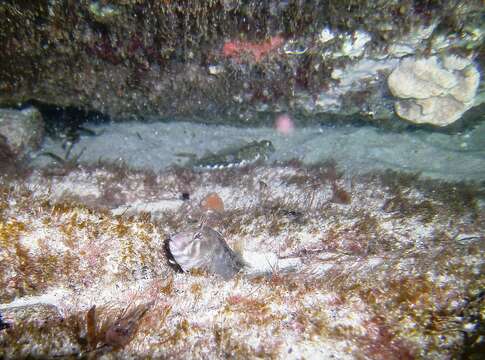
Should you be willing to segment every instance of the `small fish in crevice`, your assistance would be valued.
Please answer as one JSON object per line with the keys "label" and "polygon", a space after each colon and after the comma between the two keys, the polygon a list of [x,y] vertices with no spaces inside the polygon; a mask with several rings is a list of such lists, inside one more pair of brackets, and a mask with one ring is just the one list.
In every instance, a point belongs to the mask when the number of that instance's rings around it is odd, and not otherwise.
{"label": "small fish in crevice", "polygon": [[268,140],[264,140],[260,141],[255,141],[238,148],[227,148],[216,154],[210,154],[203,157],[192,162],[191,165],[195,170],[207,170],[226,169],[248,165],[256,162],[259,160],[267,160],[270,154],[275,151],[273,144]]}
{"label": "small fish in crevice", "polygon": [[221,276],[225,279],[229,279],[236,275],[243,267],[244,263],[241,256],[233,251],[228,245],[220,233],[207,226],[204,225],[198,228],[178,233],[170,237],[168,241],[169,261],[174,267],[179,266],[185,272],[195,269],[201,269]]}

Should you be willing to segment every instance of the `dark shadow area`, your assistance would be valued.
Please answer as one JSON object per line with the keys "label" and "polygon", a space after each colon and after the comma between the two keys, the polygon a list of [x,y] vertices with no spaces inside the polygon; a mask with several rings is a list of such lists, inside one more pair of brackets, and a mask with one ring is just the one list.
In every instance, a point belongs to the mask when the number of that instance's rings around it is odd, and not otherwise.
{"label": "dark shadow area", "polygon": [[41,112],[45,125],[46,134],[54,138],[63,138],[74,143],[82,135],[92,136],[96,135],[93,131],[88,129],[85,125],[96,125],[111,122],[110,117],[97,111],[91,111],[69,106],[65,107],[45,103],[34,100],[30,100],[20,106],[21,109],[31,106],[35,107]]}

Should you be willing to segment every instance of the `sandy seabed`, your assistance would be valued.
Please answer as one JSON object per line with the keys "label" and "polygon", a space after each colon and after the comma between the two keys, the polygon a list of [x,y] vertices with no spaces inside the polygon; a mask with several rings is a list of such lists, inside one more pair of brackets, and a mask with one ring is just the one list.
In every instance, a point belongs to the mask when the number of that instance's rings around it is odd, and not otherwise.
{"label": "sandy seabed", "polygon": [[[95,125],[85,125],[97,136],[88,136],[83,132],[70,153],[71,159],[81,154],[79,162],[89,165],[95,164],[99,161],[121,164],[137,169],[150,169],[157,172],[165,169],[174,164],[183,166],[190,162],[190,157],[202,157],[208,154],[216,154],[227,148],[236,148],[253,141],[270,140],[275,149],[268,162],[286,162],[296,159],[307,165],[319,164],[329,160],[337,161],[340,168],[348,174],[365,174],[373,171],[389,169],[417,173],[425,177],[451,181],[485,181],[485,122],[480,123],[460,133],[451,134],[421,130],[396,132],[369,126],[342,125],[338,126],[313,126],[297,128],[288,136],[282,136],[271,128],[250,128],[197,124],[186,122],[157,122],[146,123],[134,121],[130,122]],[[60,139],[47,138],[39,154],[49,152],[64,158],[66,149],[61,146],[66,144]],[[37,155],[32,165],[42,167],[52,164],[52,158]]]}

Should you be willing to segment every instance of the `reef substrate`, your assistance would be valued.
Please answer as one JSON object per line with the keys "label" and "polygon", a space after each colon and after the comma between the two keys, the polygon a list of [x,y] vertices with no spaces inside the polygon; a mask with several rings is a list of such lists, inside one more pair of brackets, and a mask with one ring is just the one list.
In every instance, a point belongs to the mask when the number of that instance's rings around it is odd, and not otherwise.
{"label": "reef substrate", "polygon": [[[475,355],[483,348],[484,233],[484,184],[452,183],[421,179],[417,175],[391,172],[352,176],[341,173],[333,162],[306,168],[297,162],[201,172],[176,167],[157,173],[104,164],[36,170],[20,177],[0,178],[0,358],[44,357],[161,358],[281,358],[397,359],[416,358],[437,359]],[[203,272],[179,273],[169,266],[163,247],[167,236],[202,221],[209,221],[233,249],[240,251],[246,259],[277,259],[272,268],[250,277],[245,271],[228,280]],[[224,203],[224,209],[209,218],[199,204],[210,193],[217,193]],[[278,261],[298,257],[300,265],[290,270],[279,269]]]}

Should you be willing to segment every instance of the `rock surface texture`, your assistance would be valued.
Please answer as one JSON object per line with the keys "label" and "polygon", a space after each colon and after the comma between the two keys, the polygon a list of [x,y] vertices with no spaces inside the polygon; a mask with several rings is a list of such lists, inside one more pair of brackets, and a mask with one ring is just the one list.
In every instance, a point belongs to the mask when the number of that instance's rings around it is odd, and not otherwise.
{"label": "rock surface texture", "polygon": [[44,124],[41,113],[36,109],[32,107],[22,110],[16,110],[0,109],[0,144],[2,141],[17,158],[22,158],[28,154],[29,152],[38,148],[42,142],[44,134]]}
{"label": "rock surface texture", "polygon": [[[418,63],[433,71],[434,76],[446,72],[471,94],[477,80],[472,67],[451,70],[445,63],[435,62],[434,55],[458,54],[483,68],[483,2],[479,0],[464,1],[446,0],[437,2],[332,0],[328,1],[206,1],[187,7],[183,1],[70,1],[55,0],[47,2],[1,2],[0,14],[4,20],[0,25],[0,106],[10,106],[30,100],[97,111],[115,118],[163,116],[198,119],[206,121],[237,123],[258,123],[273,116],[274,112],[289,112],[323,120],[329,117],[355,115],[378,120],[397,119],[386,82],[388,75],[399,65],[399,74],[411,70],[410,60],[401,60],[406,56],[421,59]],[[396,110],[399,116],[412,121],[443,125],[451,122],[471,106],[471,98],[460,99],[453,93],[446,92],[438,96],[399,101]],[[442,109],[451,114],[440,120]]]}

